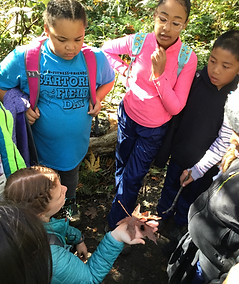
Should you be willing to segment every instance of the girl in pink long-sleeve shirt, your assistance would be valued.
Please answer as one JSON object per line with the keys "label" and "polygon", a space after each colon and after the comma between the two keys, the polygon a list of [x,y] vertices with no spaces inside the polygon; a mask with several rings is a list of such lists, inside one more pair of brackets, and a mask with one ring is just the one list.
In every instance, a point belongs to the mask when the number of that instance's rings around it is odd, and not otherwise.
{"label": "girl in pink long-sleeve shirt", "polygon": [[[197,57],[193,51],[189,60],[184,66],[179,76],[177,78],[178,62],[178,56],[182,43],[179,37],[181,31],[186,28],[191,5],[189,0],[160,0],[154,14],[155,24],[154,32],[147,35],[141,51],[134,61],[128,82],[129,88],[126,93],[123,100],[120,104],[118,112],[118,138],[116,150],[116,187],[117,193],[112,205],[111,211],[108,218],[110,228],[115,228],[117,222],[125,217],[125,213],[118,201],[119,199],[130,215],[134,209],[138,193],[145,175],[148,171],[151,163],[160,147],[167,128],[167,123],[171,118],[182,110],[186,103],[191,84],[195,74],[197,63]],[[112,67],[120,73],[125,75],[129,66],[121,59],[119,55],[124,54],[132,55],[132,47],[134,35],[127,36],[104,43],[103,49]]]}

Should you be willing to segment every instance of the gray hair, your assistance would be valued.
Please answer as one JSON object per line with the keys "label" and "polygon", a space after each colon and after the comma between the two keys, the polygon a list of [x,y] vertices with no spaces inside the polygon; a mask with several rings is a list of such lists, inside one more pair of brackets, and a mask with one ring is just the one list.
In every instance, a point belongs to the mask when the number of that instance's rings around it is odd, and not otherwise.
{"label": "gray hair", "polygon": [[239,134],[239,85],[238,85],[237,89],[229,94],[225,105],[225,115],[227,119],[233,130],[234,131],[238,134]]}

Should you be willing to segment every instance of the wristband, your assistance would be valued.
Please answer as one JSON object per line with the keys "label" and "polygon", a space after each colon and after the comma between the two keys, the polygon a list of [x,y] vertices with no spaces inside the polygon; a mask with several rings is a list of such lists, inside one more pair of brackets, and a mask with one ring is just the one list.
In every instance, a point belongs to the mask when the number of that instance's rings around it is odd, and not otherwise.
{"label": "wristband", "polygon": [[80,244],[80,243],[84,242],[85,238],[83,234],[82,233],[81,238],[77,244],[76,245]]}

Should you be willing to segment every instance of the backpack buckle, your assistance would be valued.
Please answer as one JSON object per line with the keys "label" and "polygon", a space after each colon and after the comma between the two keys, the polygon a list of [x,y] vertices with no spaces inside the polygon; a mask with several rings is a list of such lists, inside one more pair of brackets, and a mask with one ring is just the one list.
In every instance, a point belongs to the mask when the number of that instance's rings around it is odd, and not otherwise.
{"label": "backpack buckle", "polygon": [[37,70],[35,71],[26,71],[27,75],[27,77],[34,77],[32,78],[36,77],[39,77],[40,75],[40,74]]}

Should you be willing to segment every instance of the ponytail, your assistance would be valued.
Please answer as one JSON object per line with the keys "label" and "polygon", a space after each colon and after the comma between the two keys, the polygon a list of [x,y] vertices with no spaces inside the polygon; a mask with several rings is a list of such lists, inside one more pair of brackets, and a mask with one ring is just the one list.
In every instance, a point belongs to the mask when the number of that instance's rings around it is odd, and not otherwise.
{"label": "ponytail", "polygon": [[234,133],[231,138],[231,142],[230,146],[227,151],[222,160],[221,164],[221,168],[224,173],[227,169],[228,169],[232,162],[234,160],[239,157],[239,148],[238,139],[236,133]]}

